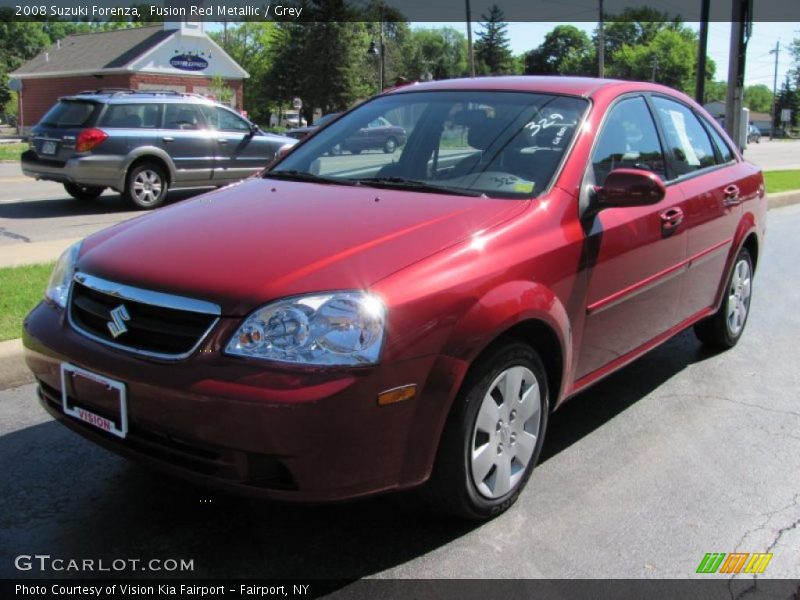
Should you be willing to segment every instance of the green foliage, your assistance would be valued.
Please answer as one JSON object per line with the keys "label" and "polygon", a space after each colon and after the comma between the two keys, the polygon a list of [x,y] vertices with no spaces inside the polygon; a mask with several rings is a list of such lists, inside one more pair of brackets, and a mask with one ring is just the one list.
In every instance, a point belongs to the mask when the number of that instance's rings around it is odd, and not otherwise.
{"label": "green foliage", "polygon": [[718,100],[725,102],[727,93],[727,82],[719,81],[706,81],[704,89],[704,97],[703,102],[706,103]]}
{"label": "green foliage", "polygon": [[587,34],[572,25],[559,25],[547,34],[542,44],[528,53],[525,57],[525,73],[536,75],[596,75],[596,60],[594,48]]}
{"label": "green foliage", "polygon": [[211,37],[239,64],[249,73],[250,77],[244,84],[244,105],[253,121],[259,123],[266,123],[271,109],[275,103],[268,94],[267,78],[271,67],[271,55],[268,50],[275,40],[277,33],[277,25],[272,22],[261,21],[259,22],[245,22],[235,26],[228,26],[225,30],[211,33]]}
{"label": "green foliage", "polygon": [[419,80],[426,73],[430,73],[434,79],[445,79],[463,76],[468,72],[467,45],[466,37],[460,32],[452,28],[444,27],[437,29],[417,29],[410,32],[404,48],[405,77],[410,80]]}
{"label": "green foliage", "polygon": [[495,4],[490,7],[488,15],[482,15],[482,30],[478,32],[474,48],[476,63],[476,71],[483,75],[497,75],[510,73],[514,63],[506,30],[507,26],[504,20],[504,12]]}
{"label": "green foliage", "polygon": [[757,84],[745,87],[743,100],[744,106],[755,112],[770,113],[772,109],[773,97],[772,91],[765,84]]}

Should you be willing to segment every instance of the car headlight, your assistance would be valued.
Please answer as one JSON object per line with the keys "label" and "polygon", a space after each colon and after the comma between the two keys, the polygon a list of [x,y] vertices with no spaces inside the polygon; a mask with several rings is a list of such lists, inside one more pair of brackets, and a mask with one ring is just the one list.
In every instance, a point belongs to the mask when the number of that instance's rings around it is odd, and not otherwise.
{"label": "car headlight", "polygon": [[385,310],[383,302],[374,295],[363,292],[336,292],[283,299],[263,306],[248,316],[227,345],[227,354],[305,365],[365,365],[378,363],[384,336]]}
{"label": "car headlight", "polygon": [[45,293],[46,298],[62,308],[66,307],[71,285],[73,279],[77,257],[79,253],[82,242],[78,242],[64,251],[57,261],[48,283]]}

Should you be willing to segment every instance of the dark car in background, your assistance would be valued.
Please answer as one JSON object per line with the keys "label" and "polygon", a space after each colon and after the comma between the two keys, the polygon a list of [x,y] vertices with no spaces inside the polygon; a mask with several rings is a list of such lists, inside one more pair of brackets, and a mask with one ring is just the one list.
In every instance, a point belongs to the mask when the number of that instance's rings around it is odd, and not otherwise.
{"label": "dark car in background", "polygon": [[344,150],[356,155],[365,150],[381,150],[388,154],[393,154],[397,149],[405,144],[407,136],[405,129],[393,124],[383,117],[379,117],[367,123],[356,132],[341,143],[334,146],[329,152],[334,155],[341,154]]}
{"label": "dark car in background", "polygon": [[37,179],[61,182],[72,197],[81,200],[95,200],[107,188],[119,191],[127,202],[140,209],[153,209],[164,203],[168,188],[220,187],[249,176],[266,167],[282,147],[296,143],[294,139],[265,133],[252,123],[229,108],[198,95],[165,91],[97,90],[61,98],[33,129],[29,138],[30,149],[22,154],[21,165],[24,174]]}
{"label": "dark car in background", "polygon": [[286,131],[285,135],[298,140],[302,139],[315,131],[341,114],[342,113],[328,113],[330,114],[323,115],[312,124],[306,126],[293,128]]}

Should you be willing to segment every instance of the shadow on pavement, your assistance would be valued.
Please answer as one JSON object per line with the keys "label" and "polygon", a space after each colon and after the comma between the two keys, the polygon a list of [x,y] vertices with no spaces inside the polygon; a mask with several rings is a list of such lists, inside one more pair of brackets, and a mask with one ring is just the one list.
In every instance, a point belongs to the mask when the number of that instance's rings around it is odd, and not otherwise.
{"label": "shadow on pavement", "polygon": [[[15,219],[44,219],[56,217],[67,217],[77,215],[95,215],[128,212],[137,210],[123,201],[119,194],[105,194],[96,200],[90,201],[80,201],[67,196],[63,198],[0,203],[0,218]],[[202,189],[189,189],[172,191],[168,193],[166,206],[198,195],[209,190],[207,187]]]}
{"label": "shadow on pavement", "polygon": [[668,341],[609,377],[569,400],[551,416],[540,462],[550,459],[602,426],[691,365],[716,356],[701,345],[690,329],[677,335]]}
{"label": "shadow on pavement", "polygon": [[[477,528],[477,524],[444,518],[425,509],[412,493],[396,494],[343,504],[322,506],[294,506],[220,495],[142,469],[95,446],[50,420],[0,437],[0,460],[5,472],[0,482],[0,526],[4,540],[0,547],[0,577],[48,576],[41,573],[22,573],[14,569],[13,558],[18,554],[43,553],[66,558],[193,558],[194,572],[170,575],[183,577],[314,578],[360,578],[394,567],[445,545]],[[704,353],[690,332],[686,332],[568,403],[553,416],[542,460],[550,459],[599,428],[687,366],[711,356]],[[50,573],[49,576],[82,576],[78,573]],[[159,577],[160,573],[145,573],[143,577]]]}

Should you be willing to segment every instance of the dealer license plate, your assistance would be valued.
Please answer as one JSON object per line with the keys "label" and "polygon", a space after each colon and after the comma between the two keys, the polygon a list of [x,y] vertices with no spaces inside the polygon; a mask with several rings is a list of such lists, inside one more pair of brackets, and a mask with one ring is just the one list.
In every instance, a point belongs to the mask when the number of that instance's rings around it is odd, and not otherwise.
{"label": "dealer license plate", "polygon": [[57,146],[56,142],[52,141],[44,141],[41,148],[41,154],[54,155],[56,152]]}
{"label": "dealer license plate", "polygon": [[67,363],[61,363],[61,391],[63,412],[67,415],[85,422],[97,428],[124,439],[128,430],[126,395],[125,383],[120,382]]}

